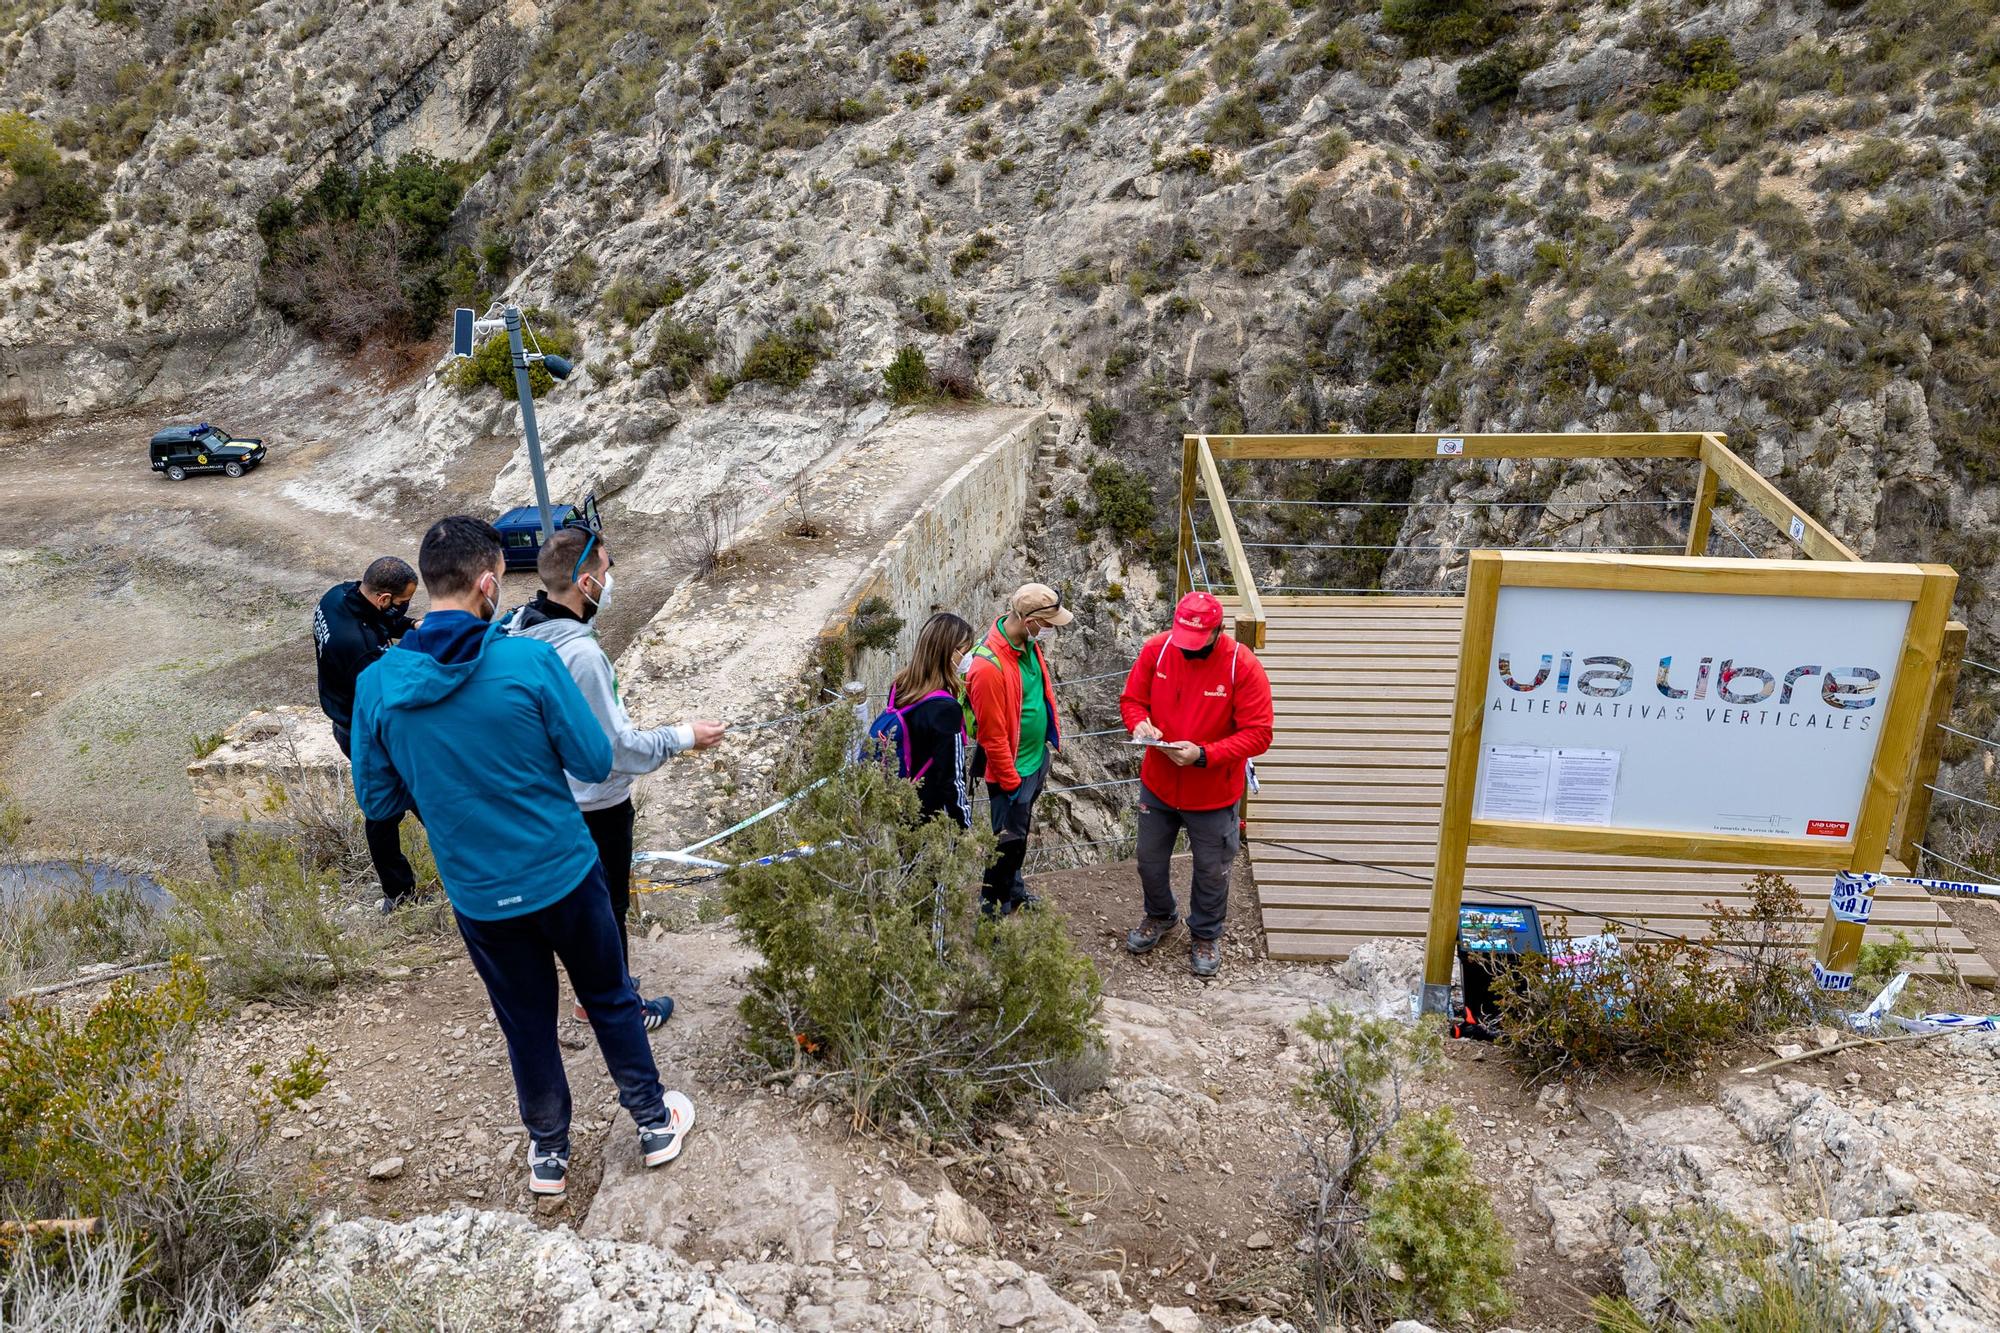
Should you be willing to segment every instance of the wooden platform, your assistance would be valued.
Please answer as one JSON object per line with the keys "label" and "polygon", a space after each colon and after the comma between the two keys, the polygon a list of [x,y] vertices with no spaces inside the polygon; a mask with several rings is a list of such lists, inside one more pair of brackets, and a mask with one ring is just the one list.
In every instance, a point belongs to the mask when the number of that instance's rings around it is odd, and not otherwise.
{"label": "wooden platform", "polygon": [[[1276,714],[1274,748],[1256,763],[1262,791],[1249,804],[1248,844],[1270,956],[1282,959],[1339,959],[1365,939],[1388,936],[1424,939],[1462,616],[1456,597],[1266,598],[1267,644],[1261,656],[1271,676]],[[1553,902],[1567,908],[1572,931],[1597,931],[1605,914],[1677,934],[1706,935],[1711,901],[1742,902],[1748,868],[1638,858],[1474,847],[1468,864],[1465,901],[1507,901],[1481,890],[1498,890],[1537,899],[1547,923]],[[1945,953],[1968,980],[1991,986],[1996,973],[1923,890],[1895,884],[1879,895],[1869,938],[1900,928],[1921,948]],[[1826,871],[1788,871],[1818,925],[1829,888]],[[1331,864],[1314,853],[1367,864]],[[1943,970],[1934,958],[1924,970]]]}

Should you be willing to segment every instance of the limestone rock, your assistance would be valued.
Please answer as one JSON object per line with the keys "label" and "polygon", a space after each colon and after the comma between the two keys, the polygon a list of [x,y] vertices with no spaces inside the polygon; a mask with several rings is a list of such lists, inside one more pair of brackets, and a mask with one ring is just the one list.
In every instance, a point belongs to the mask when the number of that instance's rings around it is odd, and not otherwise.
{"label": "limestone rock", "polygon": [[1930,1212],[1894,1218],[1870,1217],[1842,1223],[1822,1219],[1794,1228],[1795,1253],[1814,1252],[1837,1266],[1841,1281],[1853,1295],[1884,1310],[1891,1328],[1903,1333],[1974,1333],[2000,1327],[2000,1237],[1979,1220],[1948,1212]]}
{"label": "limestone rock", "polygon": [[1160,1333],[1201,1333],[1201,1319],[1190,1307],[1170,1307],[1154,1303],[1147,1314],[1150,1327]]}
{"label": "limestone rock", "polygon": [[504,1312],[507,1328],[547,1328],[563,1333],[655,1333],[695,1329],[708,1333],[782,1333],[779,1325],[758,1315],[731,1289],[660,1248],[612,1241],[585,1241],[564,1225],[545,1230],[519,1215],[455,1207],[449,1212],[395,1223],[378,1219],[324,1220],[273,1274],[243,1317],[241,1327],[251,1333],[317,1326],[330,1298],[344,1309],[351,1303],[369,1326],[419,1308],[444,1327],[498,1329],[493,1317]]}
{"label": "limestone rock", "polygon": [[982,1211],[947,1186],[939,1191],[934,1200],[936,1219],[930,1234],[934,1243],[951,1243],[962,1249],[987,1249],[994,1243],[995,1233],[992,1223]]}

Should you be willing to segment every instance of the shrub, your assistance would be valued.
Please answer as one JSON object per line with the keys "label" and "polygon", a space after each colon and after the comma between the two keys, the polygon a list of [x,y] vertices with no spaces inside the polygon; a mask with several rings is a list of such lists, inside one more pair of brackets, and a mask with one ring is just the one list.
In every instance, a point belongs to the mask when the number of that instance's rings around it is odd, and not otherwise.
{"label": "shrub", "polygon": [[1508,26],[1507,20],[1486,0],[1383,0],[1381,8],[1383,30],[1402,38],[1410,55],[1440,55],[1479,49],[1491,44]]}
{"label": "shrub", "polygon": [[1366,409],[1369,429],[1407,430],[1414,426],[1423,388],[1438,373],[1459,327],[1506,291],[1506,280],[1500,275],[1477,278],[1471,254],[1454,248],[1436,265],[1415,265],[1387,283],[1362,308],[1366,346],[1376,361],[1371,377],[1382,388]]}
{"label": "shrub", "polygon": [[884,596],[870,595],[857,605],[845,629],[850,652],[893,649],[905,621],[894,613],[892,605]]}
{"label": "shrub", "polygon": [[921,82],[927,74],[929,64],[927,55],[921,51],[902,50],[889,57],[888,68],[891,75],[897,82],[910,83]]}
{"label": "shrub", "polygon": [[794,319],[786,332],[766,333],[754,343],[745,358],[738,379],[764,381],[782,388],[795,388],[804,383],[817,363],[826,353],[823,335],[823,320],[815,316],[802,316]]}
{"label": "shrub", "polygon": [[1092,529],[1107,529],[1129,545],[1149,550],[1156,542],[1155,524],[1158,517],[1158,507],[1152,487],[1143,474],[1117,461],[1110,461],[1093,466],[1088,479],[1093,501],[1093,509],[1089,524]]}
{"label": "shrub", "polygon": [[967,270],[990,261],[998,248],[997,239],[989,232],[983,230],[978,232],[965,244],[952,253],[950,260],[950,266],[954,274],[961,274]]}
{"label": "shrub", "polygon": [[932,290],[919,296],[915,304],[916,321],[924,328],[934,333],[947,334],[955,331],[963,322],[960,316],[953,310],[945,293],[939,290]]}
{"label": "shrub", "polygon": [[900,405],[927,401],[936,394],[931,375],[920,350],[913,345],[903,344],[883,373],[891,402]]}
{"label": "shrub", "polygon": [[443,241],[465,185],[455,166],[416,152],[391,162],[375,162],[357,173],[338,165],[329,167],[299,201],[278,194],[261,209],[256,223],[267,250],[261,267],[263,295],[281,313],[316,336],[347,347],[377,335],[411,339],[426,335],[443,309],[448,267]]}
{"label": "shrub", "polygon": [[[472,357],[459,361],[447,373],[447,382],[466,395],[487,387],[511,399],[517,395],[509,337],[503,331],[481,342]],[[578,343],[573,327],[559,316],[535,307],[523,310],[523,318],[533,337],[524,336],[524,346],[531,350],[538,345],[542,350],[574,359]],[[528,373],[531,395],[539,399],[555,387],[555,379],[538,363],[531,363]]]}
{"label": "shrub", "polygon": [[0,191],[0,217],[32,241],[57,243],[82,238],[109,218],[101,197],[102,184],[88,166],[63,158],[39,125],[21,112],[0,112],[0,170],[8,178]]}
{"label": "shrub", "polygon": [[1024,1098],[1054,1095],[1050,1074],[1099,1044],[1094,1021],[1100,985],[1093,965],[1072,946],[1060,916],[1051,910],[987,919],[969,901],[991,848],[991,839],[938,818],[919,824],[916,788],[883,763],[847,761],[859,727],[845,709],[837,709],[786,758],[780,785],[803,795],[755,835],[755,852],[766,856],[810,845],[813,854],[767,865],[744,864],[728,873],[724,899],[761,961],[749,971],[742,1007],[749,1052],[775,1070],[811,1075],[816,1094],[841,1100],[856,1126],[921,1132],[934,1138],[965,1138]]}
{"label": "shrub", "polygon": [[1739,85],[1741,76],[1728,37],[1719,35],[1682,43],[1668,35],[1658,53],[1669,74],[1669,81],[1656,86],[1648,97],[1648,108],[1658,114],[1670,114],[1680,109],[1692,97],[1699,93],[1728,94]]}
{"label": "shrub", "polygon": [[1322,1324],[1374,1326],[1386,1311],[1430,1310],[1449,1323],[1475,1313],[1491,1318],[1505,1312],[1508,1300],[1501,1284],[1511,1264],[1509,1241],[1492,1211],[1489,1195],[1451,1125],[1449,1110],[1405,1116],[1406,1086],[1439,1060],[1438,1032],[1326,1008],[1311,1012],[1298,1024],[1308,1043],[1308,1072],[1295,1094],[1310,1116],[1304,1143],[1309,1181],[1303,1209],[1307,1293]]}
{"label": "shrub", "polygon": [[651,366],[665,372],[671,391],[682,391],[694,382],[695,375],[708,363],[715,350],[715,341],[711,333],[672,317],[665,317],[656,332],[650,359]]}
{"label": "shrub", "polygon": [[1098,448],[1109,447],[1123,413],[1117,407],[1098,401],[1093,401],[1086,410],[1086,426],[1091,443]]}
{"label": "shrub", "polygon": [[[1560,963],[1545,955],[1528,955],[1496,974],[1494,990],[1500,1017],[1499,1045],[1537,1080],[1559,1077],[1589,1078],[1614,1069],[1653,1075],[1683,1076],[1702,1070],[1722,1048],[1756,1032],[1788,1026],[1810,1013],[1815,1001],[1804,970],[1801,929],[1786,915],[1801,908],[1795,891],[1778,876],[1758,876],[1749,908],[1729,910],[1713,903],[1709,910],[1724,913],[1717,935],[1728,942],[1726,955],[1710,944],[1677,938],[1625,944],[1582,965]],[[1558,917],[1551,939],[1567,935],[1567,923]]]}
{"label": "shrub", "polygon": [[1449,1106],[1404,1119],[1390,1141],[1391,1155],[1379,1164],[1381,1180],[1368,1194],[1367,1240],[1401,1308],[1431,1310],[1447,1324],[1474,1314],[1490,1319],[1505,1313],[1510,1301],[1502,1284],[1511,1267],[1511,1242],[1493,1211],[1489,1192],[1453,1127]]}
{"label": "shrub", "polygon": [[341,886],[332,871],[303,857],[297,844],[266,835],[245,832],[219,857],[212,877],[176,881],[169,887],[178,906],[168,932],[175,946],[190,953],[211,956],[216,981],[235,996],[291,998],[326,991],[357,970],[373,952],[368,940],[343,932],[336,917]]}
{"label": "shrub", "polygon": [[[157,986],[126,978],[83,1016],[22,1001],[10,1002],[0,1025],[0,1211],[14,1217],[102,1217],[114,1247],[130,1246],[136,1256],[114,1266],[122,1302],[142,1328],[182,1308],[228,1310],[262,1280],[303,1219],[295,1201],[254,1170],[255,1140],[234,1142],[197,1111],[190,1075],[191,1043],[210,1003],[207,977],[191,960],[178,959]],[[74,1253],[48,1261],[73,1266],[83,1257]]]}
{"label": "shrub", "polygon": [[1271,129],[1254,97],[1246,94],[1237,94],[1224,99],[1211,114],[1207,124],[1207,136],[1216,142],[1236,147],[1249,147],[1270,137]]}
{"label": "shrub", "polygon": [[1510,101],[1518,94],[1521,76],[1530,68],[1527,56],[1517,48],[1504,47],[1487,57],[1462,67],[1458,73],[1456,86],[1458,98],[1469,108],[1476,109]]}

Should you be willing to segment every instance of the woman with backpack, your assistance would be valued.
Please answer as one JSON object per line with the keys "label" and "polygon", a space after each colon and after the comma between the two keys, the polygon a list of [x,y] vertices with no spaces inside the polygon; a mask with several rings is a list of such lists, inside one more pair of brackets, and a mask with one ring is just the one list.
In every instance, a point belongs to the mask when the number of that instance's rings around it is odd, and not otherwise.
{"label": "woman with backpack", "polygon": [[942,611],[932,616],[920,630],[910,662],[894,679],[885,709],[870,731],[880,744],[893,749],[900,774],[918,784],[923,820],[943,812],[963,827],[970,827],[964,756],[963,662],[975,645],[973,626],[957,615]]}

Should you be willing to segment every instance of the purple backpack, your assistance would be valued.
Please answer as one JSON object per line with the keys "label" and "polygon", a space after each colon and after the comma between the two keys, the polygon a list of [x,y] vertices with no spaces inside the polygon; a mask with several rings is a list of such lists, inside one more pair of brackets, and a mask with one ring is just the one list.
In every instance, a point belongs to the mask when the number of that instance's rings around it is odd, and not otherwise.
{"label": "purple backpack", "polygon": [[909,736],[905,715],[909,710],[933,699],[956,699],[949,691],[934,691],[912,704],[899,706],[892,685],[884,710],[878,714],[868,729],[868,739],[871,744],[879,744],[885,749],[893,749],[897,759],[898,776],[914,781],[921,780],[931,765],[930,759],[913,773]]}

